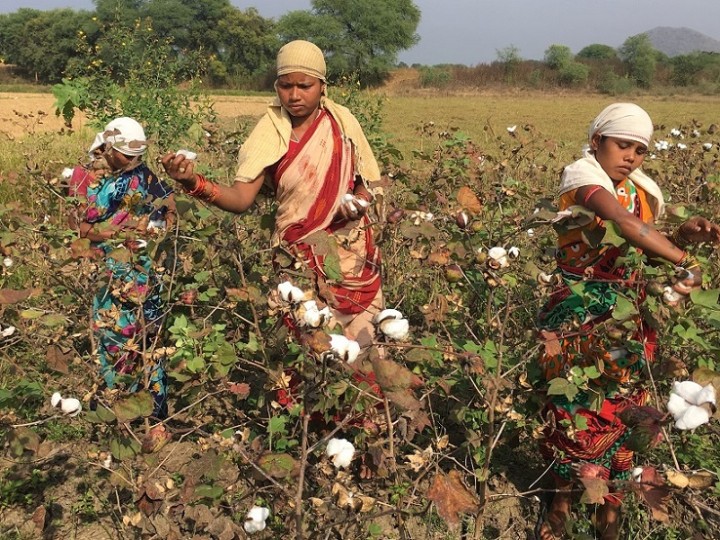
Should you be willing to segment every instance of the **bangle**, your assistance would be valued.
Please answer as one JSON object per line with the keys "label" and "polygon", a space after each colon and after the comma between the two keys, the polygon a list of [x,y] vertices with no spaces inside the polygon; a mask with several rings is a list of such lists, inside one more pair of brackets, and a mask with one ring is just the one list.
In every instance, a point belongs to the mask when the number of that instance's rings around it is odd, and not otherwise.
{"label": "bangle", "polygon": [[219,195],[219,184],[212,182],[207,182],[211,187],[211,192],[208,194],[203,193],[203,199],[210,203],[214,203]]}
{"label": "bangle", "polygon": [[202,174],[197,174],[197,180],[195,186],[192,190],[186,190],[187,194],[193,197],[200,197],[204,193],[207,182],[207,179]]}
{"label": "bangle", "polygon": [[676,267],[686,270],[690,270],[690,269],[699,267],[700,263],[697,258],[683,250],[683,255],[680,260],[675,263]]}
{"label": "bangle", "polygon": [[353,193],[354,197],[365,201],[368,203],[372,203],[372,199],[370,195],[364,192],[360,192],[358,193]]}

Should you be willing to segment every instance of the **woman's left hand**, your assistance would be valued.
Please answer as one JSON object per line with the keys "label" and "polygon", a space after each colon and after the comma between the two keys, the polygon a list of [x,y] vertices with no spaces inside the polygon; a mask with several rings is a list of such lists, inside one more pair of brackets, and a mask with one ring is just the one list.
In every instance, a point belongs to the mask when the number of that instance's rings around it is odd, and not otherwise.
{"label": "woman's left hand", "polygon": [[720,243],[720,227],[705,218],[698,216],[694,216],[681,225],[676,232],[676,239],[681,243],[696,244],[705,242],[715,244]]}
{"label": "woman's left hand", "polygon": [[343,219],[349,221],[354,221],[359,219],[366,214],[370,204],[364,199],[357,197],[350,193],[349,193],[344,196],[343,200],[338,209],[336,219]]}

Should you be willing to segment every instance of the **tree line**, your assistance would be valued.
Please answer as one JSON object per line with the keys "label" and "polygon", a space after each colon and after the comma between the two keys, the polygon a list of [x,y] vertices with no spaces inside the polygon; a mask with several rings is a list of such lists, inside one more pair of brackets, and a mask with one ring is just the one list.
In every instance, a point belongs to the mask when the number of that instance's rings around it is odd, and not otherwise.
{"label": "tree line", "polygon": [[240,10],[225,0],[94,0],[95,10],[58,9],[46,11],[25,8],[0,16],[0,58],[4,63],[16,65],[20,75],[45,83],[53,84],[88,67],[81,62],[101,62],[116,74],[123,71],[114,50],[126,44],[111,41],[125,30],[150,32],[153,38],[168,43],[176,59],[185,59],[193,73],[200,67],[211,85],[262,89],[272,80],[275,55],[281,44],[293,39],[309,39],[326,51],[329,72],[336,78],[352,73],[367,85],[383,81],[396,64],[398,52],[409,48],[419,40],[416,30],[420,19],[420,11],[411,0],[313,0],[311,10],[292,11],[277,20],[262,17],[255,8]]}

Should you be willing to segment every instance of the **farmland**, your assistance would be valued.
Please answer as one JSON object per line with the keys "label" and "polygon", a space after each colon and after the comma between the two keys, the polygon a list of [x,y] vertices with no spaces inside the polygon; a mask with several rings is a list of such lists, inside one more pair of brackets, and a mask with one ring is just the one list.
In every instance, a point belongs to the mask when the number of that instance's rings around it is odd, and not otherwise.
{"label": "farmland", "polygon": [[[162,445],[152,438],[151,421],[133,397],[99,388],[87,313],[100,273],[65,220],[74,201],[65,198],[60,171],[83,160],[93,131],[77,116],[69,133],[53,112],[50,94],[0,93],[0,246],[7,261],[0,276],[0,324],[16,328],[0,345],[0,434],[5,445],[0,456],[0,538],[244,537],[242,522],[253,504],[271,508],[268,528],[256,538],[411,538],[429,540],[472,538],[525,538],[531,535],[547,485],[535,441],[542,395],[533,384],[532,360],[545,345],[535,331],[535,312],[548,293],[536,274],[553,269],[554,232],[531,221],[532,212],[552,198],[561,167],[580,152],[589,120],[614,98],[594,94],[507,92],[454,95],[394,87],[386,93],[360,97],[383,100],[382,153],[390,180],[375,223],[384,263],[384,289],[388,304],[404,312],[412,326],[410,343],[387,347],[388,355],[423,382],[416,391],[422,412],[369,394],[366,387],[349,380],[340,362],[327,365],[280,328],[278,309],[267,300],[276,283],[268,253],[270,200],[264,198],[244,216],[233,216],[180,196],[180,225],[156,247],[167,267],[166,286],[170,309],[164,337],[171,375],[169,441]],[[641,488],[628,498],[623,526],[628,538],[712,537],[719,531],[717,418],[693,432],[668,431],[666,441],[638,458],[641,466],[701,479],[694,488],[668,482],[645,498]],[[694,211],[715,219],[720,215],[719,142],[720,98],[700,96],[641,96],[621,99],[642,104],[657,123],[656,138],[671,141],[670,150],[653,151],[645,169],[662,184],[678,217]],[[699,368],[717,372],[720,266],[716,251],[706,245],[698,254],[706,267],[705,297],[674,310],[652,303],[656,321],[663,326],[660,356],[653,372],[653,405],[664,407],[672,379],[691,377]],[[198,159],[205,172],[224,182],[232,176],[237,129],[245,130],[262,114],[269,97],[216,96],[218,120]],[[338,434],[355,442],[356,452],[351,468],[337,473],[322,449],[328,438]],[[284,369],[290,366],[305,376],[302,407],[278,405],[278,391],[288,389]],[[80,398],[86,411],[73,419],[57,414],[48,403],[54,391]],[[493,246],[518,247],[519,257],[502,270],[490,267],[484,255]],[[576,509],[573,537],[590,538],[593,503]],[[668,277],[640,261],[644,281]],[[455,216],[467,210],[472,227],[461,227]],[[307,410],[321,415],[320,427],[309,424]],[[420,412],[427,415],[430,423],[414,431]],[[447,276],[447,267],[459,266],[461,278]],[[417,210],[433,214],[431,221],[412,216]],[[668,232],[677,225],[669,221],[661,224]]]}

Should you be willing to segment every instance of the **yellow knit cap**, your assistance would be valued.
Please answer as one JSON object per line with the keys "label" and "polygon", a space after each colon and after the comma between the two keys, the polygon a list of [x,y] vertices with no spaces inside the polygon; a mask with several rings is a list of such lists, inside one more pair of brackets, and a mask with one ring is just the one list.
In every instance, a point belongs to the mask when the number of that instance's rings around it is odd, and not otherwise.
{"label": "yellow knit cap", "polygon": [[284,45],[279,51],[277,57],[277,76],[295,72],[299,72],[319,79],[325,82],[326,76],[326,65],[323,53],[316,45],[310,42],[302,40],[295,40]]}

